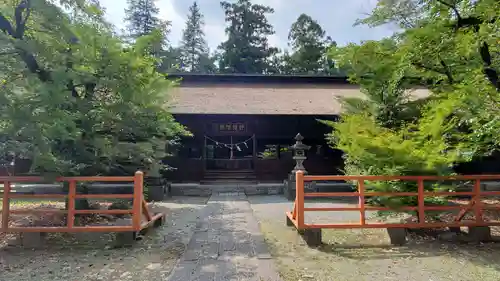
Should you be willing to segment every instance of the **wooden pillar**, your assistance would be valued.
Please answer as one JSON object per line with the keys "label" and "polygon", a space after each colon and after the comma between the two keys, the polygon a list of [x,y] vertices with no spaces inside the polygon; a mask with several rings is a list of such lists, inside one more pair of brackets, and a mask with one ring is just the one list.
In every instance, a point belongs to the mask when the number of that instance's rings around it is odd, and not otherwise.
{"label": "wooden pillar", "polygon": [[4,186],[3,195],[2,216],[2,223],[0,227],[1,232],[6,232],[9,226],[9,218],[10,212],[9,214],[10,202],[10,197],[9,197],[11,190],[11,183],[7,181],[3,181]]}
{"label": "wooden pillar", "polygon": [[234,152],[233,141],[233,137],[231,134],[230,139],[230,160],[233,160],[234,156]]}
{"label": "wooden pillar", "polygon": [[255,133],[253,136],[253,159],[254,165],[253,165],[255,168],[255,164],[257,160],[257,141]]}
{"label": "wooden pillar", "polygon": [[202,160],[203,174],[205,174],[206,170],[206,163],[207,145],[207,140],[206,136],[204,136],[202,152]]}

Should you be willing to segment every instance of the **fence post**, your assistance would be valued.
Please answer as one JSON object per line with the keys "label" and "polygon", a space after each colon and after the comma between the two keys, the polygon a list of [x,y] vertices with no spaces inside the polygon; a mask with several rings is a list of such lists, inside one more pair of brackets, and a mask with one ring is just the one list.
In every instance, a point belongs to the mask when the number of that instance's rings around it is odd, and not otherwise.
{"label": "fence post", "polygon": [[365,225],[366,223],[365,204],[365,189],[364,180],[360,179],[362,180],[358,180],[358,185],[359,199],[360,219],[360,223],[361,225]]}
{"label": "fence post", "polygon": [[474,196],[473,200],[474,204],[473,208],[474,208],[475,219],[476,223],[479,223],[483,221],[482,214],[482,207],[481,194],[480,179],[476,179],[474,185]]}
{"label": "fence post", "polygon": [[299,229],[303,229],[304,223],[304,172],[300,170],[299,169],[296,173],[296,196],[295,203],[296,201],[297,219],[297,228]]}
{"label": "fence post", "polygon": [[137,171],[134,176],[134,182],[133,205],[133,214],[132,223],[134,231],[140,231],[141,227],[142,217],[142,210],[143,188],[143,172],[139,171]]}
{"label": "fence post", "polygon": [[76,181],[72,180],[70,180],[69,185],[68,201],[67,226],[69,228],[73,228],[74,226],[75,212],[75,207],[76,187]]}
{"label": "fence post", "polygon": [[2,217],[2,223],[1,228],[2,232],[7,232],[9,220],[9,216],[10,200],[9,196],[11,189],[11,183],[5,180],[4,185],[3,196]]}
{"label": "fence post", "polygon": [[418,203],[418,220],[419,224],[425,224],[425,198],[424,187],[424,183],[422,178],[418,178],[417,182],[418,186],[418,199],[417,197]]}

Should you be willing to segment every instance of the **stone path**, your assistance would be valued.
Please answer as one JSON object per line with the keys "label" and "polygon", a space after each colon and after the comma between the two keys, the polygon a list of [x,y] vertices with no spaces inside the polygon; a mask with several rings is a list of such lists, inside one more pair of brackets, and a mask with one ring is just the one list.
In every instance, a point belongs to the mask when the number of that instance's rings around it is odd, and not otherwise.
{"label": "stone path", "polygon": [[281,281],[267,248],[259,227],[246,196],[241,194],[230,194],[226,195],[212,195],[194,232],[184,254],[167,280],[172,281],[234,281],[238,280],[253,281]]}

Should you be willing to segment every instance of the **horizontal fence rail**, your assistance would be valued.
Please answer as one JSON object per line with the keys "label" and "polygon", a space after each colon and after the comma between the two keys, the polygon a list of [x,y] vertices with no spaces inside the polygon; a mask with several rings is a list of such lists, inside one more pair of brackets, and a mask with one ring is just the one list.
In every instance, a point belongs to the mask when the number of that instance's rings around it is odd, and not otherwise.
{"label": "horizontal fence rail", "polygon": [[[86,232],[137,232],[153,224],[165,215],[161,213],[152,215],[149,210],[143,194],[144,188],[143,184],[144,176],[142,172],[138,171],[134,176],[106,177],[101,176],[89,177],[62,177],[55,179],[55,182],[68,184],[68,190],[66,194],[17,194],[12,192],[12,183],[36,183],[46,181],[41,177],[0,177],[0,183],[3,183],[3,203],[1,213],[2,223],[0,226],[0,232]],[[66,226],[47,226],[41,227],[35,226],[11,227],[9,224],[11,214],[66,214]],[[77,182],[128,182],[133,183],[133,193],[129,194],[77,194]],[[131,224],[123,226],[104,225],[96,226],[75,226],[75,215],[85,214],[130,215],[132,216]],[[132,208],[127,210],[76,210],[75,205],[75,199],[132,199]],[[67,210],[45,209],[33,209],[11,210],[10,199],[67,199]]]}
{"label": "horizontal fence rail", "polygon": [[[299,170],[296,174],[296,195],[293,210],[286,213],[288,218],[298,230],[332,228],[342,229],[357,228],[429,228],[475,226],[500,226],[500,222],[494,221],[484,221],[483,216],[483,210],[500,210],[500,205],[486,205],[480,200],[486,196],[500,196],[500,191],[481,191],[481,180],[500,180],[500,175],[474,175],[452,176],[338,176],[307,176]],[[325,224],[304,223],[306,211],[360,211],[359,223],[340,223],[336,222]],[[398,223],[366,223],[366,211],[417,211],[418,222]],[[355,181],[357,185],[357,191],[351,192],[305,192],[303,183],[314,181],[340,181]],[[366,191],[365,181],[395,181],[416,182],[417,186],[416,192],[374,192]],[[317,198],[321,197],[358,197],[358,206],[348,207],[305,207],[305,198]],[[425,181],[473,181],[473,187],[471,192],[432,191],[425,191]],[[378,197],[376,196],[393,197],[417,197],[418,206],[403,206],[395,208],[380,206],[369,206],[366,202],[366,197]],[[425,205],[425,198],[441,196],[472,196],[468,205],[444,206],[431,206]],[[458,214],[452,222],[425,222],[425,211],[450,211],[459,210]],[[463,217],[470,211],[474,212],[474,220],[464,221]]]}

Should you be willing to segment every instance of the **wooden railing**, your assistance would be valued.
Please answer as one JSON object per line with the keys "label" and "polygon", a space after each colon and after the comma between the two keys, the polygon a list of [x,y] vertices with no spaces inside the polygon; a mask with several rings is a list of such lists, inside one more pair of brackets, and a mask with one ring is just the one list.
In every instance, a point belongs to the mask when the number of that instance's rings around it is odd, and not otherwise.
{"label": "wooden railing", "polygon": [[[487,209],[500,210],[500,205],[484,205],[481,200],[486,196],[500,196],[500,191],[480,191],[481,180],[500,180],[500,175],[477,175],[455,176],[306,176],[299,170],[296,174],[296,195],[293,210],[285,213],[289,220],[298,230],[332,228],[336,229],[359,228],[428,228],[474,226],[500,226],[500,221],[484,221],[482,212]],[[327,224],[304,223],[305,212],[311,211],[360,211],[359,223],[344,223],[334,222]],[[366,223],[366,211],[416,211],[418,215],[418,221],[405,223]],[[304,188],[304,182],[313,181],[339,181],[357,181],[357,192],[349,192],[305,193]],[[417,192],[365,192],[365,181],[412,181],[417,183]],[[469,192],[433,192],[425,191],[424,181],[474,181],[473,190]],[[359,198],[358,206],[346,207],[305,207],[305,198],[313,197],[355,197]],[[370,206],[366,204],[366,198],[375,196],[398,197],[418,197],[418,206],[404,206],[397,208],[393,208],[381,206]],[[467,205],[437,206],[425,206],[425,197],[436,197],[438,196],[471,196],[471,202]],[[452,210],[460,210],[452,222],[426,222],[425,211],[449,211]],[[474,220],[463,221],[464,215],[471,209],[474,213]]]}
{"label": "wooden railing", "polygon": [[[134,176],[114,177],[63,177],[56,179],[56,182],[68,183],[69,187],[67,194],[18,194],[12,192],[12,183],[31,183],[42,182],[44,179],[40,177],[0,177],[0,182],[4,183],[2,214],[2,223],[0,227],[0,232],[129,232],[137,232],[153,224],[165,215],[161,213],[152,215],[149,210],[143,195],[143,173],[139,171]],[[11,214],[27,214],[25,213],[45,214],[62,213],[67,215],[66,226],[61,226],[39,227],[35,226],[9,227],[9,219]],[[77,194],[77,182],[133,182],[134,188],[132,194]],[[119,226],[75,226],[75,215],[80,214],[97,214],[120,215],[132,215],[131,225]],[[75,199],[133,199],[132,208],[127,210],[75,210]],[[67,199],[67,210],[43,209],[28,209],[16,210],[10,208],[10,199]]]}

